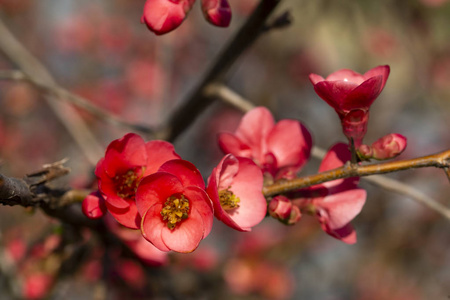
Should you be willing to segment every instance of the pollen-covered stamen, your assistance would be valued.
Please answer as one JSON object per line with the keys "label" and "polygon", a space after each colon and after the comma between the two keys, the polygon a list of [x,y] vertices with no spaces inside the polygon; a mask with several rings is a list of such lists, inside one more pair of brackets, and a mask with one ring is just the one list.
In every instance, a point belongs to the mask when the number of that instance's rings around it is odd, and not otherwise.
{"label": "pollen-covered stamen", "polygon": [[129,170],[125,173],[118,175],[114,176],[115,185],[117,188],[117,195],[122,198],[126,199],[130,199],[134,198],[138,185],[142,178],[144,172],[144,168],[138,168]]}
{"label": "pollen-covered stamen", "polygon": [[166,200],[162,209],[160,213],[164,221],[167,221],[167,227],[172,230],[176,227],[177,223],[188,218],[190,208],[189,204],[189,200],[182,195],[172,195]]}
{"label": "pollen-covered stamen", "polygon": [[239,204],[240,200],[233,192],[229,190],[230,188],[229,186],[227,189],[219,191],[219,200],[221,205],[223,209],[228,210],[234,209],[239,207]]}

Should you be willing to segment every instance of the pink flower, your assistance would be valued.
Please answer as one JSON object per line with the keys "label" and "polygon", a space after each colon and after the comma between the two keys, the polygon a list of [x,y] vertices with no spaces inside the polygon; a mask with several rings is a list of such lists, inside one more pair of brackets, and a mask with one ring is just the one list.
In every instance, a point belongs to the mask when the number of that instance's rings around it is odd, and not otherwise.
{"label": "pink flower", "polygon": [[250,231],[252,227],[260,223],[266,215],[267,207],[266,199],[262,193],[263,183],[263,177],[260,169],[253,161],[247,158],[233,156],[231,153],[225,156],[214,170],[208,180],[207,192],[213,202],[215,217],[227,225],[239,231]]}
{"label": "pink flower", "polygon": [[25,279],[23,289],[23,297],[26,299],[41,299],[45,297],[50,290],[53,283],[53,278],[51,275],[40,272],[30,275]]}
{"label": "pink flower", "polygon": [[202,0],[201,3],[204,16],[207,21],[214,25],[222,27],[228,27],[231,20],[231,9],[227,0]]}
{"label": "pink flower", "polygon": [[140,22],[147,24],[146,25],[149,29],[157,35],[161,35],[169,32],[181,25],[187,14],[191,9],[195,1],[196,0],[147,0],[144,6],[143,15]]}
{"label": "pink flower", "polygon": [[244,157],[252,159],[265,173],[268,173],[277,179],[282,178],[293,178],[295,174],[307,161],[309,157],[312,145],[312,139],[308,130],[299,122],[295,120],[282,120],[275,124],[273,117],[269,110],[263,107],[257,107],[245,114],[240,123],[235,133],[223,133],[219,135],[219,147],[226,153],[230,153],[236,156]]}
{"label": "pink flower", "polygon": [[136,196],[137,209],[142,217],[141,229],[143,236],[161,251],[173,251],[186,253],[194,251],[198,246],[201,240],[207,236],[211,230],[213,219],[213,207],[210,199],[204,190],[205,186],[200,172],[189,162],[182,160],[171,160],[162,165],[158,172],[144,178],[137,189]]}
{"label": "pink flower", "polygon": [[95,172],[98,179],[98,187],[108,210],[118,222],[127,227],[135,229],[140,228],[140,217],[137,211],[135,200],[135,192],[140,181],[144,177],[157,171],[162,164],[169,160],[180,158],[174,151],[173,145],[167,142],[155,140],[145,143],[141,137],[132,132],[117,140],[114,140],[107,148],[105,155],[97,164]]}
{"label": "pink flower", "polygon": [[351,70],[347,69],[342,69],[331,74],[325,79],[317,74],[310,74],[309,78],[312,83],[317,94],[331,106],[335,109],[339,116],[342,124],[344,133],[349,139],[353,138],[356,147],[359,147],[367,130],[367,124],[369,116],[369,109],[373,102],[382,91],[386,83],[390,70],[389,66],[383,65],[372,69],[362,75]]}
{"label": "pink flower", "polygon": [[[366,191],[362,189],[358,189],[357,184],[360,178],[346,178],[323,183],[304,190],[298,191],[304,198],[294,200],[295,204],[302,209],[313,213],[321,224],[323,230],[328,234],[346,243],[351,244],[356,243],[356,234],[350,222],[355,217],[359,214],[366,200]],[[320,165],[319,172],[323,172],[329,170],[342,166],[346,161],[350,160],[350,153],[346,144],[338,143],[331,148],[328,152]]]}

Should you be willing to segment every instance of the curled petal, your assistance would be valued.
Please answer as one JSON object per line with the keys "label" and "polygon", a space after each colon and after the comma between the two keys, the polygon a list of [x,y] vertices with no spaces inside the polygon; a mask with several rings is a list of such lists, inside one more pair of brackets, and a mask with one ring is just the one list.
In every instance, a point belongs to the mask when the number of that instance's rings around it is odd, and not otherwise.
{"label": "curled petal", "polygon": [[196,186],[190,186],[186,187],[183,193],[189,200],[191,204],[191,209],[197,211],[203,221],[203,238],[205,238],[210,232],[212,228],[213,222],[213,205],[207,193],[202,189]]}
{"label": "curled petal", "polygon": [[202,0],[202,7],[203,13],[207,21],[214,25],[221,27],[228,27],[231,20],[231,9],[227,0]]}
{"label": "curled petal", "polygon": [[357,241],[357,237],[356,232],[351,224],[349,223],[344,226],[344,227],[336,229],[331,229],[325,224],[321,224],[322,229],[328,234],[333,237],[340,240],[341,241],[348,244],[355,244]]}
{"label": "curled petal", "polygon": [[339,113],[342,113],[342,104],[344,100],[350,92],[354,90],[358,85],[358,84],[352,82],[342,81],[322,81],[314,85],[314,89],[319,96],[324,100]]}
{"label": "curled petal", "polygon": [[379,66],[372,69],[366,72],[363,76],[365,80],[366,80],[372,77],[378,76],[382,76],[383,80],[382,79],[381,89],[380,87],[381,91],[384,87],[389,76],[390,72],[390,67],[387,65],[382,65],[384,66]]}
{"label": "curled petal", "polygon": [[252,158],[252,151],[249,146],[244,143],[238,138],[233,134],[229,133],[222,133],[217,136],[219,137],[218,138],[219,146],[223,152],[227,154],[230,153],[236,156],[246,157],[248,158]]}
{"label": "curled petal", "polygon": [[355,109],[363,109],[368,110],[374,101],[378,96],[381,92],[382,88],[383,77],[379,75],[368,79],[351,91],[343,100],[340,105],[340,109],[345,111],[349,111]]}

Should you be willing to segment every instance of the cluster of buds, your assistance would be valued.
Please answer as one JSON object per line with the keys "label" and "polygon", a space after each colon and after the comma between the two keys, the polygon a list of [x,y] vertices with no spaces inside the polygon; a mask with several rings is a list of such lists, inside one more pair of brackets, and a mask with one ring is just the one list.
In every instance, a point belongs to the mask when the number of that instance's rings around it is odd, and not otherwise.
{"label": "cluster of buds", "polygon": [[[169,32],[180,26],[195,3],[195,0],[147,0],[144,6],[143,15],[140,22],[147,24],[146,25],[149,29],[157,35],[161,35]],[[228,26],[231,20],[231,9],[227,0],[202,0],[201,2],[202,10],[206,20],[215,26],[224,27]]]}

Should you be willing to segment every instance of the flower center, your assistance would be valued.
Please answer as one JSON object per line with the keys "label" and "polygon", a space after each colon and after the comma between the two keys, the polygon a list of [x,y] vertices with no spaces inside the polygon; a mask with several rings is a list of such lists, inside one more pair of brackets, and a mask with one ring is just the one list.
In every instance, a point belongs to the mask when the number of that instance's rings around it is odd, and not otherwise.
{"label": "flower center", "polygon": [[229,190],[230,188],[229,186],[227,189],[219,191],[219,200],[221,205],[223,209],[228,210],[234,209],[239,207],[239,204],[240,200],[233,192]]}
{"label": "flower center", "polygon": [[[128,171],[125,173],[118,175],[114,177],[115,186],[117,187],[117,195],[124,199],[130,199],[134,198],[138,184],[142,178],[143,173],[143,168],[139,167]],[[138,175],[139,172],[142,175]]]}
{"label": "flower center", "polygon": [[167,227],[172,230],[176,227],[177,223],[178,223],[188,218],[189,208],[190,210],[189,200],[182,195],[171,195],[166,201],[163,208],[162,208],[160,213],[163,219],[163,220],[167,222]]}

